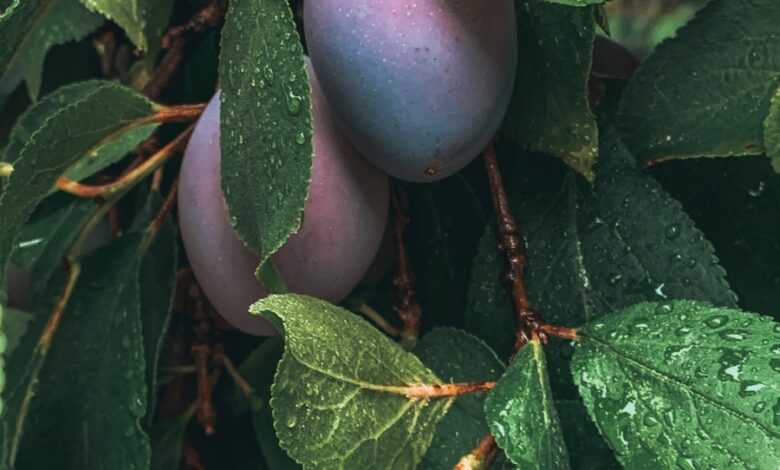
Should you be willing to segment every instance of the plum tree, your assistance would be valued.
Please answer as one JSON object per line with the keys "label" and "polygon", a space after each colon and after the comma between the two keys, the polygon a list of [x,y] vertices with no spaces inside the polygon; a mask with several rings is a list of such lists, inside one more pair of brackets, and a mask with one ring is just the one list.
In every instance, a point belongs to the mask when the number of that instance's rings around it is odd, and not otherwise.
{"label": "plum tree", "polygon": [[327,98],[341,124],[356,147],[373,163],[391,175],[409,181],[433,181],[453,174],[477,156],[494,134],[503,118],[512,94],[517,61],[517,30],[513,0],[494,0],[487,2],[457,0],[389,0],[381,2],[366,0],[318,0],[304,3],[304,29],[310,56]]}
{"label": "plum tree", "polygon": [[[314,159],[309,196],[305,204],[302,228],[271,259],[289,290],[339,302],[354,288],[369,267],[378,249],[386,226],[389,201],[389,178],[367,163],[337,129],[314,74],[308,66],[311,89],[314,130]],[[257,335],[270,335],[276,333],[268,322],[248,314],[248,307],[268,293],[253,275],[259,261],[257,254],[244,245],[229,223],[229,215],[220,186],[220,96],[219,91],[211,100],[200,119],[188,144],[181,171],[179,196],[179,216],[182,238],[193,271],[208,298],[220,315],[242,331]]]}

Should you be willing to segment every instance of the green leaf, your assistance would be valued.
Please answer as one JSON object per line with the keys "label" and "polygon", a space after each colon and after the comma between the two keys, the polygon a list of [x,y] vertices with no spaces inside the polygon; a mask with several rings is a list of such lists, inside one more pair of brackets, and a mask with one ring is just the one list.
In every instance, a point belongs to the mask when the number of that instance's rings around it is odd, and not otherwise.
{"label": "green leaf", "polygon": [[99,16],[87,10],[76,0],[15,0],[0,16],[0,35],[3,39],[0,49],[0,95],[11,93],[21,80],[26,80],[30,96],[35,100],[40,92],[44,61],[48,50],[53,46],[81,39],[101,25],[104,20]]}
{"label": "green leaf", "polygon": [[609,0],[544,0],[549,3],[554,3],[568,6],[579,7],[584,7],[592,5],[598,5],[606,3]]}
{"label": "green leaf", "polygon": [[[140,120],[153,114],[154,104],[132,90],[112,82],[88,81],[64,87],[48,96],[23,116],[13,132],[4,157],[15,167],[13,173],[5,181],[0,194],[0,211],[3,215],[3,223],[0,227],[0,266],[5,266],[14,243],[22,227],[38,204],[53,188],[57,180],[68,167],[104,143],[107,138],[120,135],[139,126]],[[0,285],[4,285],[4,273],[0,271]],[[105,112],[107,106],[111,107],[111,113]]]}
{"label": "green leaf", "polygon": [[[473,185],[467,180],[462,172],[442,181],[430,184],[409,186],[409,215],[411,223],[407,232],[407,245],[416,277],[415,291],[424,313],[425,321],[440,326],[461,327],[460,321],[465,307],[468,282],[468,270],[484,226],[490,221]],[[479,171],[477,177],[484,179],[483,163],[478,161],[475,165]],[[442,295],[442,286],[448,286],[448,295]]]}
{"label": "green leaf", "polygon": [[592,58],[593,41],[595,36],[594,13],[592,8],[575,8],[547,3],[542,0],[530,0],[518,5],[519,63],[514,95],[503,129],[503,135],[522,143],[530,150],[548,153],[556,156],[590,180],[594,179],[594,166],[598,157],[598,127],[588,101],[588,83]]}
{"label": "green leaf", "polygon": [[[671,165],[659,165],[653,169],[653,173],[670,193],[683,204],[685,210],[711,241],[722,265],[728,274],[729,282],[739,298],[739,305],[743,310],[755,312],[780,318],[780,288],[780,262],[780,225],[778,213],[780,206],[780,180],[764,156],[753,157],[679,161]],[[692,181],[706,181],[708,184],[691,184]]]}
{"label": "green leaf", "polygon": [[45,304],[38,310],[35,323],[9,362],[9,385],[5,399],[8,409],[3,418],[3,456],[9,468],[49,468],[86,470],[109,468],[148,468],[150,459],[149,440],[139,424],[146,411],[147,394],[138,278],[139,260],[139,237],[128,236],[100,251],[83,262],[81,277],[47,353],[35,345],[49,317],[50,308],[62,290],[61,282],[53,282]]}
{"label": "green leaf", "polygon": [[[605,312],[612,311],[643,301],[690,298],[708,301],[732,308],[736,302],[710,244],[682,209],[650,176],[637,167],[613,129],[602,128],[600,175],[593,186],[545,156],[531,155],[516,159],[514,149],[500,149],[511,157],[515,166],[505,173],[511,204],[528,243],[529,263],[525,282],[531,303],[550,323],[575,326],[593,320]],[[487,340],[495,347],[508,348],[514,340],[514,310],[502,276],[506,271],[504,256],[498,255],[493,231],[488,229],[474,264],[470,290],[469,331]],[[579,398],[568,370],[572,351],[568,342],[552,341],[547,350],[552,388],[558,400],[575,401]],[[568,441],[573,464],[579,457],[571,448],[579,443]],[[493,329],[485,327],[494,322],[501,326]],[[596,434],[592,433],[578,431],[578,435]],[[588,448],[597,449],[597,441]]]}
{"label": "green leaf", "polygon": [[264,263],[300,226],[309,183],[313,156],[311,115],[308,78],[304,69],[303,52],[288,3],[283,0],[265,1],[238,0],[230,2],[222,35],[220,66],[221,96],[221,150],[222,186],[234,226],[243,240],[260,255],[260,264]]}
{"label": "green leaf", "polygon": [[129,38],[137,48],[143,51],[154,48],[159,48],[159,43],[170,16],[173,2],[169,0],[80,0],[89,9],[99,13],[116,23],[123,28]]}
{"label": "green leaf", "polygon": [[27,312],[11,308],[7,308],[4,312],[2,319],[3,331],[6,337],[3,354],[7,355],[11,355],[19,344],[22,338],[25,334],[29,325],[34,318],[32,314]]}
{"label": "green leaf", "polygon": [[489,393],[485,402],[485,411],[490,429],[498,444],[512,461],[521,468],[550,469],[569,469],[569,463],[560,423],[555,407],[550,386],[543,346],[538,340],[533,340],[520,350],[515,359],[493,390]]}
{"label": "green leaf", "polygon": [[273,423],[273,419],[270,407],[260,405],[258,409],[254,409],[252,413],[254,427],[257,440],[262,450],[264,459],[268,467],[274,470],[300,470],[302,467],[288,456],[280,446]]}
{"label": "green leaf", "polygon": [[780,82],[780,36],[776,25],[780,22],[780,3],[774,0],[712,0],[690,23],[679,31],[676,37],[661,44],[656,51],[640,68],[626,89],[621,103],[618,122],[630,149],[646,164],[669,159],[757,154],[763,153],[762,124],[767,114],[771,97]]}
{"label": "green leaf", "polygon": [[[173,311],[173,306],[176,289],[178,249],[176,229],[170,217],[162,226],[158,234],[149,247],[142,260],[139,275],[141,312],[146,369],[146,380],[148,391],[146,425],[150,426],[155,414],[156,400],[158,385],[158,365]],[[162,205],[162,201],[150,202],[157,209]]]}
{"label": "green leaf", "polygon": [[289,294],[269,296],[253,305],[250,312],[260,314],[276,324],[285,334],[285,351],[277,370],[271,401],[275,426],[282,447],[307,469],[321,468],[338,469],[372,468],[378,469],[413,468],[419,463],[431,442],[437,423],[452,404],[453,399],[410,399],[403,395],[402,388],[415,385],[443,383],[417,357],[405,351],[363,319],[343,309],[310,297]]}
{"label": "green leaf", "polygon": [[616,451],[620,461],[626,468],[725,468],[734,469],[775,468],[780,458],[780,326],[766,317],[690,301],[679,301],[668,303],[641,303],[580,329],[581,340],[574,357],[572,371],[590,412],[605,437]]}
{"label": "green leaf", "polygon": [[[437,328],[421,338],[414,351],[421,361],[446,382],[457,383],[469,383],[491,381],[498,381],[506,366],[501,362],[493,351],[480,339],[463,331],[451,328]],[[454,404],[438,425],[433,441],[420,466],[427,470],[452,470],[461,458],[474,449],[489,431],[483,410],[485,393],[478,393],[458,397]]]}
{"label": "green leaf", "polygon": [[[93,200],[79,199],[63,194],[56,194],[44,199],[28,222],[21,228],[12,252],[11,260],[18,268],[30,273],[33,284],[33,293],[42,292],[54,272],[62,268],[65,254],[80,232],[84,224],[94,213],[98,206]],[[108,234],[95,231],[90,244],[105,243]]]}
{"label": "green leaf", "polygon": [[768,157],[772,160],[772,164],[776,172],[780,173],[780,88],[778,88],[771,101],[770,110],[768,115],[764,122],[763,134],[764,146]]}
{"label": "green leaf", "polygon": [[196,411],[196,407],[192,407],[181,415],[173,418],[158,420],[151,429],[151,441],[153,445],[151,457],[151,470],[169,470],[179,468],[181,465],[184,443],[187,436],[187,432],[190,422]]}

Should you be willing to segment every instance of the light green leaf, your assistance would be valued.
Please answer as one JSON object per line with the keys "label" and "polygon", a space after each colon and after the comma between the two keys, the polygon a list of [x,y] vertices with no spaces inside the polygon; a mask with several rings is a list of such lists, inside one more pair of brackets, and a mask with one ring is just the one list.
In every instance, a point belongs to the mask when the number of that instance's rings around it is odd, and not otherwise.
{"label": "light green leaf", "polygon": [[9,94],[21,80],[26,80],[30,96],[35,100],[40,92],[44,61],[48,50],[53,46],[81,39],[101,25],[104,21],[102,17],[89,11],[80,4],[78,0],[28,0],[22,1],[14,0],[5,12],[0,13],[0,37],[4,38],[0,46],[0,95]]}
{"label": "light green leaf", "polygon": [[626,468],[638,469],[683,468],[775,469],[780,461],[780,325],[765,317],[690,301],[678,301],[667,303],[641,303],[580,329],[581,340],[572,363],[572,370],[590,413]]}
{"label": "light green leaf", "polygon": [[[64,87],[50,95],[22,117],[13,132],[4,157],[14,165],[14,170],[10,177],[6,178],[0,194],[0,211],[3,215],[3,223],[0,227],[0,266],[5,266],[14,243],[22,227],[38,204],[53,188],[58,178],[71,165],[113,136],[118,136],[138,126],[140,121],[154,113],[154,104],[132,90],[112,82],[88,81]],[[0,269],[0,285],[4,285],[4,273]],[[111,113],[105,113],[107,105],[112,109]]]}
{"label": "light green leaf", "polygon": [[407,386],[441,384],[441,380],[423,365],[418,358],[404,350],[364,320],[348,311],[311,297],[290,294],[269,296],[250,307],[252,313],[262,315],[275,323],[285,335],[285,351],[277,371],[271,399],[275,427],[282,447],[307,469],[382,469],[415,468],[431,443],[436,425],[452,404],[453,398],[433,399],[409,399],[399,391]]}
{"label": "light green leaf", "polygon": [[61,282],[53,282],[26,336],[9,361],[9,384],[5,398],[8,407],[2,421],[4,461],[10,469],[55,468],[65,470],[82,470],[148,468],[150,459],[149,440],[139,424],[146,411],[147,395],[138,277],[139,261],[139,237],[128,236],[98,252],[83,263],[81,277],[47,353],[36,345],[50,314],[51,307],[63,288]]}
{"label": "light green leaf", "polygon": [[771,101],[770,110],[768,115],[764,122],[763,135],[764,145],[767,155],[772,161],[772,165],[776,172],[780,173],[780,88],[778,88]]}
{"label": "light green leaf", "polygon": [[222,35],[220,67],[221,95],[221,114],[222,186],[234,226],[243,240],[261,256],[260,265],[283,245],[291,234],[299,229],[310,178],[313,150],[311,141],[312,127],[308,80],[304,67],[303,53],[288,2],[281,0],[264,1],[237,0],[230,2]]}
{"label": "light green leaf", "polygon": [[172,0],[80,0],[84,5],[91,10],[99,13],[118,24],[126,33],[135,46],[144,52],[150,49],[157,49],[165,27],[168,22],[173,4]]}
{"label": "light green leaf", "polygon": [[775,0],[712,0],[674,38],[662,43],[637,72],[626,88],[620,106],[618,122],[629,147],[646,164],[669,159],[757,154],[763,153],[762,124],[768,112],[770,99],[780,82],[780,33],[777,26],[780,21],[780,4]]}
{"label": "light green leaf", "polygon": [[[424,336],[416,345],[414,352],[424,364],[446,382],[459,383],[472,383],[498,380],[505,369],[505,365],[501,362],[493,351],[480,339],[463,331],[452,328],[438,328]],[[427,470],[452,470],[461,458],[474,449],[489,431],[483,409],[486,394],[478,393],[458,397],[451,409],[439,423],[433,441],[420,466]]]}
{"label": "light green leaf", "polygon": [[535,339],[522,348],[494,390],[488,393],[485,403],[485,411],[490,429],[498,444],[515,464],[524,469],[569,469],[569,461],[560,424],[553,399],[547,371],[547,365],[542,344]]}
{"label": "light green leaf", "polygon": [[594,13],[592,8],[575,8],[547,3],[542,0],[530,0],[518,4],[519,62],[514,96],[504,125],[503,134],[521,143],[530,150],[548,153],[558,157],[591,181],[595,177],[594,166],[598,157],[598,127],[588,101],[588,82],[592,60],[592,51],[595,34]]}

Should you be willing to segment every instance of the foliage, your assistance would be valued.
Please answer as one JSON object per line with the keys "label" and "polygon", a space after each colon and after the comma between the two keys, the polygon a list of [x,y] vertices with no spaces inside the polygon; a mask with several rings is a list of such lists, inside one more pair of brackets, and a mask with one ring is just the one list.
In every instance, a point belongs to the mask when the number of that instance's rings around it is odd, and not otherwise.
{"label": "foliage", "polygon": [[[448,179],[430,184],[394,183],[396,208],[411,219],[403,241],[387,231],[388,245],[375,263],[397,266],[368,277],[341,305],[287,291],[270,258],[300,228],[313,174],[314,138],[300,0],[13,0],[0,6],[0,453],[0,470],[65,469],[448,469],[776,468],[780,457],[780,179],[780,3],[774,0],[607,2],[603,0],[516,0],[519,64],[511,105],[494,143],[510,213],[518,223],[522,241],[513,247],[496,185],[488,179],[482,157]],[[175,204],[181,153],[202,103],[221,89],[221,183],[232,228],[260,259],[257,274],[276,294],[257,300],[250,312],[271,322],[281,335],[256,339],[230,328],[211,308],[180,249]],[[640,68],[615,77],[592,73],[595,37],[611,32],[643,57]],[[422,328],[408,333],[408,306],[392,300],[405,293],[422,307]],[[523,287],[539,327],[533,330],[518,302],[518,285]],[[408,251],[413,277],[392,261],[399,247]],[[528,265],[507,282],[508,263],[524,253]],[[632,32],[626,21],[645,11]]]}

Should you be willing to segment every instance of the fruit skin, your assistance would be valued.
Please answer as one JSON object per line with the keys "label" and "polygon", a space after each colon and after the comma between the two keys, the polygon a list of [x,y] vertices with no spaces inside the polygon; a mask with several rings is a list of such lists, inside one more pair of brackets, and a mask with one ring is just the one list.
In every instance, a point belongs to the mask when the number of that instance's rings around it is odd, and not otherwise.
{"label": "fruit skin", "polygon": [[482,151],[501,123],[512,95],[517,64],[517,36],[514,0],[473,1],[468,0],[317,0],[304,2],[304,29],[310,56],[329,103],[354,144],[370,161],[388,173],[403,180],[421,182],[441,179],[461,169]]}
{"label": "fruit skin", "polygon": [[[362,159],[344,137],[338,133],[315,78],[311,83],[315,133],[313,138],[315,154],[309,197],[305,205],[303,227],[271,258],[290,291],[315,296],[334,302],[342,300],[361,279],[376,253],[386,226],[389,202],[389,179]],[[186,251],[195,275],[215,309],[232,325],[247,333],[263,336],[277,334],[269,322],[248,313],[248,307],[268,293],[254,276],[259,257],[243,244],[231,226],[220,183],[219,111],[220,103],[218,92],[211,100],[199,121],[187,147],[181,171],[178,200],[180,225]]]}

